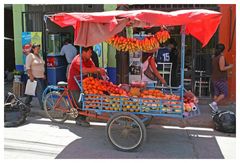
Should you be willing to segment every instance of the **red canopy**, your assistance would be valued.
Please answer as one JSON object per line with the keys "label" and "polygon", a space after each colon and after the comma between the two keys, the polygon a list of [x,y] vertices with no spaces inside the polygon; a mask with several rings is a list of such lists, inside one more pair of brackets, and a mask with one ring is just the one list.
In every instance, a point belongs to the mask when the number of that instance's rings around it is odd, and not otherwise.
{"label": "red canopy", "polygon": [[134,27],[150,27],[164,25],[169,26],[173,26],[186,25],[186,34],[190,34],[196,38],[205,46],[216,31],[222,17],[221,13],[213,11],[201,9],[196,10],[181,10],[170,12],[166,12],[150,10],[117,11],[100,12],[86,13],[60,13],[49,16],[50,20],[55,23],[62,27],[71,26],[75,29],[74,42],[75,45],[84,46],[91,46],[104,41],[118,33],[123,30],[125,26],[130,25]]}

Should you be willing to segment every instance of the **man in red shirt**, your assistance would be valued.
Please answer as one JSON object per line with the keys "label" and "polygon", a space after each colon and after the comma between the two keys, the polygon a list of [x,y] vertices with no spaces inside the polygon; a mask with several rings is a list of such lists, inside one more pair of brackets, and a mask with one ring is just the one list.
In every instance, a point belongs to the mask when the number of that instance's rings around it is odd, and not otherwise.
{"label": "man in red shirt", "polygon": [[[80,93],[80,89],[74,78],[74,76],[79,76],[80,74],[80,55],[76,55],[73,59],[69,69],[68,80],[68,87],[74,97],[75,101],[77,102],[79,98]],[[102,68],[100,68],[96,67],[91,58],[93,49],[92,45],[91,47],[82,47],[82,69],[83,77],[90,73],[98,73],[102,75],[105,75],[105,70]],[[87,127],[89,126],[89,122],[86,121],[86,116],[79,115],[75,120],[76,120],[76,124],[78,124],[82,126]],[[78,104],[80,108],[82,106]]]}

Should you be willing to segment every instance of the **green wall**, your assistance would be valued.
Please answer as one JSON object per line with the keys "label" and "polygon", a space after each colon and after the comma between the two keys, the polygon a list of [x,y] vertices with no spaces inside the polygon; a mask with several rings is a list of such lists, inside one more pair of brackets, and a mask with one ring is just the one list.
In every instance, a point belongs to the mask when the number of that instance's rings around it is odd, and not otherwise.
{"label": "green wall", "polygon": [[18,65],[22,64],[23,63],[22,58],[22,12],[26,11],[25,10],[25,5],[23,4],[13,4],[13,18],[14,34],[14,41],[15,57],[15,64]]}
{"label": "green wall", "polygon": [[[116,59],[115,57],[116,53],[116,49],[113,47],[109,45],[104,43],[103,50],[103,54],[107,54],[107,66],[110,67],[116,67]],[[108,11],[115,10],[117,6],[116,4],[104,4],[104,11]]]}
{"label": "green wall", "polygon": [[116,9],[117,5],[115,4],[104,4],[104,11],[111,11]]}
{"label": "green wall", "polygon": [[105,68],[108,67],[108,54],[107,56],[108,52],[108,44],[105,42],[103,42],[102,45],[102,57],[104,57],[104,64],[105,65],[101,66]]}
{"label": "green wall", "polygon": [[[22,58],[22,12],[26,11],[25,10],[25,5],[23,4],[13,4],[13,17],[14,35],[14,41],[15,57],[15,61],[16,65],[20,65],[23,63]],[[116,67],[116,59],[115,57],[116,53],[116,49],[109,45],[105,43],[103,43],[103,54],[106,56],[107,53],[107,59],[105,58],[107,61],[107,67]],[[104,4],[104,11],[108,11],[115,10],[117,5],[115,4]]]}

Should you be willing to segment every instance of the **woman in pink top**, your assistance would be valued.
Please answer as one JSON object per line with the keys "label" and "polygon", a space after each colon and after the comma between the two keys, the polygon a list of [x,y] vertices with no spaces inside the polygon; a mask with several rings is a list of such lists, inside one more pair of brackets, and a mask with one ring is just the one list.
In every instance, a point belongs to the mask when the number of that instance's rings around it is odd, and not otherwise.
{"label": "woman in pink top", "polygon": [[[43,90],[44,90],[46,85],[45,82],[46,77],[45,76],[45,67],[44,65],[45,63],[41,56],[39,55],[40,49],[40,45],[38,44],[33,44],[32,47],[31,53],[27,55],[26,60],[26,68],[28,76],[31,81],[37,81],[36,93],[35,93],[39,101],[39,103],[41,107],[41,109],[43,109],[42,96]],[[32,100],[32,96],[30,96],[28,95],[25,100],[25,103],[30,106],[30,104]]]}
{"label": "woman in pink top", "polygon": [[155,76],[157,79],[155,80],[158,80],[163,84],[165,85],[166,83],[165,79],[163,78],[159,72],[158,73],[157,67],[153,54],[157,49],[155,49],[153,50],[148,52],[144,52],[142,56],[142,81],[147,82],[147,86],[148,88],[152,88],[156,87],[154,85],[156,84],[153,84],[158,82],[156,81],[154,81],[148,78],[144,73],[146,69],[147,69],[149,65],[150,67],[152,72]]}

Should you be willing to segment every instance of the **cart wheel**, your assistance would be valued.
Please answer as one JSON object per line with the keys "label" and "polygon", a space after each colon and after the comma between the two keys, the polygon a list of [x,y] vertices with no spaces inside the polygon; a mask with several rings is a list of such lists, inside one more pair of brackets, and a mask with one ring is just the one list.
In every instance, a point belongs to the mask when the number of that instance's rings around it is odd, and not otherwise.
{"label": "cart wheel", "polygon": [[142,122],[136,115],[127,113],[117,113],[112,116],[110,120],[108,121],[106,131],[107,129],[107,137],[110,142],[117,150],[124,151],[133,151],[138,149],[144,142],[146,138],[146,129],[143,123]]}
{"label": "cart wheel", "polygon": [[70,108],[68,107],[70,107],[67,100],[62,97],[61,99],[61,94],[59,92],[55,92],[55,91],[47,94],[44,101],[44,109],[47,115],[51,120],[52,122],[63,123],[67,120],[68,116],[68,114],[60,110],[56,110],[56,106],[55,106],[57,101],[60,100],[57,107],[65,110]]}

